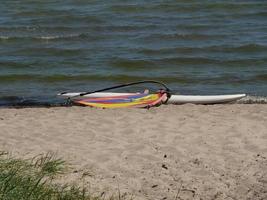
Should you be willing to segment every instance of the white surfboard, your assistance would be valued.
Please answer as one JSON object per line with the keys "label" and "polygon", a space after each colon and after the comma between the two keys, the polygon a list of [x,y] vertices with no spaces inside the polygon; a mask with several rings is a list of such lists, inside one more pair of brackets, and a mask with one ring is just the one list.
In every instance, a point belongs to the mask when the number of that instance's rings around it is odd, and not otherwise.
{"label": "white surfboard", "polygon": [[[171,95],[170,99],[168,100],[168,104],[183,104],[187,103],[200,104],[211,104],[222,103],[226,103],[238,100],[246,96],[246,94],[233,94],[229,95]],[[109,93],[105,92],[89,94],[82,96],[78,96],[83,92],[77,93],[60,93],[57,95],[65,98],[69,98],[80,99],[87,97],[106,97],[119,96],[135,94],[136,93]]]}

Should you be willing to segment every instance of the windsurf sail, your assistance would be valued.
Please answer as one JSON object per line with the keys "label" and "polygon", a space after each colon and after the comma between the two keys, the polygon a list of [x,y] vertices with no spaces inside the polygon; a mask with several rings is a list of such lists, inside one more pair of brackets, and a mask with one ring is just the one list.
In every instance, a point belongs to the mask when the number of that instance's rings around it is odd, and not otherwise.
{"label": "windsurf sail", "polygon": [[154,83],[162,85],[165,89],[160,89],[157,93],[153,94],[149,94],[148,92],[140,93],[136,93],[128,95],[124,95],[108,97],[100,97],[96,98],[94,97],[88,98],[84,98],[77,100],[73,99],[75,100],[69,99],[72,101],[76,104],[94,107],[103,108],[117,108],[134,107],[138,107],[149,108],[153,106],[157,106],[167,102],[170,96],[169,89],[167,86],[162,83],[155,81],[138,81],[140,82],[126,83],[128,84],[119,85],[103,89],[98,90],[91,92],[87,92],[79,94],[79,96],[84,96],[88,94],[96,93],[97,92],[101,92],[109,90],[128,86],[145,83]]}
{"label": "windsurf sail", "polygon": [[103,108],[119,108],[134,107],[138,107],[149,108],[153,106],[157,106],[162,104],[166,102],[168,98],[166,93],[165,93],[161,91],[161,92],[154,94],[147,94],[143,93],[130,95],[117,96],[109,97],[91,98],[87,98],[75,101],[74,102],[78,104],[94,107]]}

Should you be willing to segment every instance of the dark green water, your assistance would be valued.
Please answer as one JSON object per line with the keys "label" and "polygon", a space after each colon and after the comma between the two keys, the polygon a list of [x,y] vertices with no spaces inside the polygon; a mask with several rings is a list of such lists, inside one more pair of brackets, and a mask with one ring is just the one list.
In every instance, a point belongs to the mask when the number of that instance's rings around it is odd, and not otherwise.
{"label": "dark green water", "polygon": [[146,79],[152,79],[162,81],[175,91],[185,94],[212,94],[247,93],[253,96],[267,96],[267,1],[218,1],[214,0],[206,1],[181,0],[163,1],[136,1],[114,0],[105,1],[77,0],[16,1],[12,0],[7,1],[1,0],[0,13],[0,105],[7,105],[19,103],[33,104],[38,103],[54,103],[59,101],[56,97],[57,93],[64,91],[88,91],[103,87],[121,83]]}

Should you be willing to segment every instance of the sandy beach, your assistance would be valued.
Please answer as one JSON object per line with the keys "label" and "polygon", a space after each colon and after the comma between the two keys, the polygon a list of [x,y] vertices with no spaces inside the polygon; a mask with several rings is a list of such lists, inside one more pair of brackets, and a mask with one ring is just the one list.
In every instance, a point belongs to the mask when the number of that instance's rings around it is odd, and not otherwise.
{"label": "sandy beach", "polygon": [[115,109],[111,110],[95,109],[84,107],[62,107],[46,108],[0,109],[0,150],[9,151],[16,155],[22,156],[35,155],[52,151],[70,163],[72,170],[63,180],[79,182],[88,185],[90,192],[108,197],[113,194],[135,199],[198,199],[209,200],[228,199],[267,199],[267,105],[254,104],[250,105],[241,104],[215,105],[206,106],[189,104],[176,106],[166,105],[148,110],[142,109]]}

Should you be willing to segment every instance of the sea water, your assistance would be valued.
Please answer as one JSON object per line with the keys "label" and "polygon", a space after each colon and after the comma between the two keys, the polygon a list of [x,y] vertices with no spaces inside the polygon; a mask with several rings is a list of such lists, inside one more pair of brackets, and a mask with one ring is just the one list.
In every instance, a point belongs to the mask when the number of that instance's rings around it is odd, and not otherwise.
{"label": "sea water", "polygon": [[[208,0],[204,1],[182,0],[127,1],[123,0],[69,0],[61,1],[57,0],[35,1],[2,0],[0,6],[0,106],[14,105],[55,104],[61,102],[56,96],[57,93],[67,91],[90,91],[104,87],[135,81],[150,79],[165,82],[175,93],[188,94],[221,94],[246,93],[253,97],[260,96],[264,100],[267,95],[267,0],[228,1]],[[154,85],[144,85],[140,90],[145,88],[158,89]]]}

